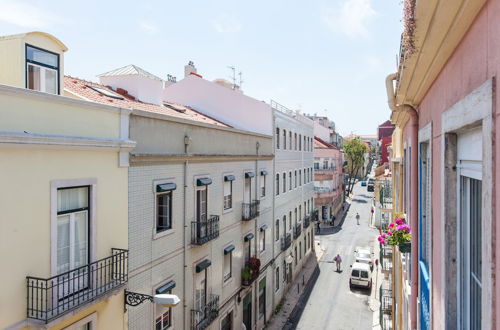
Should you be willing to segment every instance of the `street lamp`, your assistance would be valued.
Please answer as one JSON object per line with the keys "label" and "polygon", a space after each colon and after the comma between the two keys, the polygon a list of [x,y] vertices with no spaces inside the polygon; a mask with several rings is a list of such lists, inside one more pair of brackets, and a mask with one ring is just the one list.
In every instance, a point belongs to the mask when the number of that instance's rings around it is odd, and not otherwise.
{"label": "street lamp", "polygon": [[125,290],[124,298],[125,310],[127,305],[132,306],[136,306],[147,300],[163,306],[164,307],[174,307],[178,305],[181,301],[178,296],[171,294],[157,294],[153,296],[139,293],[132,292]]}

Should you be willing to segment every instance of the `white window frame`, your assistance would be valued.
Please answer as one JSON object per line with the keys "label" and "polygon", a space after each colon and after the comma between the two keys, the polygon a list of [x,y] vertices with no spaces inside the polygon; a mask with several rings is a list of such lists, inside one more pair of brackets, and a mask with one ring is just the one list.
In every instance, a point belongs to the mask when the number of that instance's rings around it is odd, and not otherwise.
{"label": "white window frame", "polygon": [[75,330],[82,326],[87,324],[90,323],[91,327],[90,326],[91,330],[97,329],[98,328],[97,319],[97,312],[95,312],[66,327],[61,330]]}
{"label": "white window frame", "polygon": [[152,231],[152,239],[155,240],[162,237],[170,235],[175,233],[174,224],[174,189],[171,193],[171,228],[160,232],[156,232],[157,214],[158,210],[157,199],[157,195],[156,188],[158,185],[170,183],[175,183],[174,178],[165,178],[167,179],[155,180],[153,181],[152,190],[153,193],[154,215]]}
{"label": "white window frame", "polygon": [[265,252],[266,250],[266,229],[261,229],[259,232],[259,253],[261,254]]}
{"label": "white window frame", "polygon": [[58,194],[57,192],[59,188],[65,188],[83,186],[89,186],[89,206],[90,210],[88,215],[89,219],[88,219],[90,228],[89,233],[89,262],[96,261],[97,241],[96,233],[97,235],[96,210],[97,178],[85,178],[82,179],[52,180],[50,184],[50,195],[51,197],[50,201],[51,219],[51,276],[57,275],[57,226],[58,216],[57,212]]}
{"label": "white window frame", "polygon": [[[232,255],[233,251],[231,251],[228,253],[223,255],[223,283],[225,284],[231,281],[233,277],[233,269],[232,271],[233,265],[233,257]],[[226,258],[229,259],[229,273],[226,273]],[[226,279],[226,275],[230,275],[227,277]]]}
{"label": "white window frame", "polygon": [[[154,304],[153,309],[153,329],[156,329],[156,320],[158,316],[157,309],[161,308],[165,309],[166,308],[158,304]],[[171,277],[165,280],[162,280],[162,282],[154,287],[152,291],[152,292],[153,297],[156,293],[156,290],[164,285],[174,280],[172,275]],[[172,307],[168,307],[169,312],[170,324],[167,328],[168,329],[174,329],[174,325],[173,312]],[[164,312],[162,312],[163,316]],[[173,290],[168,290],[171,291]]]}
{"label": "white window frame", "polygon": [[[267,196],[266,181],[267,181],[266,179],[267,175],[260,174],[260,179],[259,186],[260,184],[259,191],[260,189],[259,195],[260,193],[260,198],[263,199]],[[262,173],[262,169],[260,172]]]}
{"label": "white window frame", "polygon": [[[233,186],[233,182],[232,180],[226,181],[223,180],[223,213],[225,213],[233,210]],[[229,196],[230,196],[230,207],[226,208],[226,197]],[[227,196],[226,193],[226,184],[229,184],[229,193]],[[223,179],[224,177],[226,175],[223,175]]]}

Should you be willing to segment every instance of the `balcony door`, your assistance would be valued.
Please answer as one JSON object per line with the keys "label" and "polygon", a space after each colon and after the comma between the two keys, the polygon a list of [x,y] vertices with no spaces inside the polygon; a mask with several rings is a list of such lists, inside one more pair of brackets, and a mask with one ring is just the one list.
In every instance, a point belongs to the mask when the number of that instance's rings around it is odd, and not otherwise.
{"label": "balcony door", "polygon": [[250,203],[251,201],[251,183],[252,179],[250,178],[245,178],[244,185],[244,203]]}
{"label": "balcony door", "polygon": [[57,260],[56,264],[57,270],[57,274],[62,276],[58,278],[58,284],[59,299],[64,298],[87,287],[89,283],[88,279],[89,271],[87,267],[81,268],[89,263],[89,253],[90,249],[89,238],[89,186],[80,187],[62,188],[57,190]]}
{"label": "balcony door", "polygon": [[196,219],[198,223],[197,229],[197,233],[199,238],[205,238],[207,235],[207,186],[202,186],[197,189],[196,194]]}
{"label": "balcony door", "polygon": [[195,279],[195,310],[198,311],[195,315],[195,324],[197,324],[203,320],[206,316],[206,312],[207,298],[207,271],[205,268],[201,273],[197,273]]}

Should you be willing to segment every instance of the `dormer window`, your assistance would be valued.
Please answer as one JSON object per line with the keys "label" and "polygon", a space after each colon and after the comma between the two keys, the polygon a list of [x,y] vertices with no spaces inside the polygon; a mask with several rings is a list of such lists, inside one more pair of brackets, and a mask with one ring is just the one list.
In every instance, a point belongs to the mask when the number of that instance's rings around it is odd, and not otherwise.
{"label": "dormer window", "polygon": [[29,89],[54,94],[59,94],[59,55],[30,45],[26,45],[26,87]]}

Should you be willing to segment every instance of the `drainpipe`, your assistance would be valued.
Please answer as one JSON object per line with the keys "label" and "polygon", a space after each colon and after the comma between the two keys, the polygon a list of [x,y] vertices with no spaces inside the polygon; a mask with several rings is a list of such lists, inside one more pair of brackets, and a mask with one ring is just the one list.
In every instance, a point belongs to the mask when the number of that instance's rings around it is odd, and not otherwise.
{"label": "drainpipe", "polygon": [[[258,177],[259,179],[258,170],[258,161],[260,144],[258,140],[255,146],[256,150],[255,169],[255,190],[254,194],[255,198],[254,201],[259,200],[258,195],[259,197],[258,186]],[[252,287],[255,287],[254,293],[255,295],[254,303],[255,301],[254,307],[255,323],[253,327],[255,329],[257,328],[258,320],[259,320],[258,313],[259,312],[258,307],[259,282],[260,281],[255,281],[252,285]],[[258,222],[257,217],[254,221],[254,228],[255,232],[254,243],[254,248],[255,256],[259,256],[258,246],[258,242],[260,233],[258,226]],[[260,204],[259,206],[259,212],[260,210]],[[252,200],[249,201],[252,203]]]}
{"label": "drainpipe", "polygon": [[406,111],[410,117],[410,125],[411,155],[410,153],[411,161],[410,186],[411,187],[410,216],[412,230],[411,249],[411,302],[410,306],[411,320],[411,329],[417,329],[417,306],[418,284],[418,207],[417,209],[418,201],[418,131],[419,127],[418,118],[418,114],[415,108],[411,105],[407,104],[397,105],[396,102],[393,81],[397,79],[397,72],[387,76],[386,81],[386,85],[388,100],[388,105],[392,112]]}
{"label": "drainpipe", "polygon": [[188,162],[187,158],[188,154],[188,147],[191,142],[191,138],[186,134],[184,137],[184,151],[186,158],[184,162],[183,194],[184,224],[183,229],[183,266],[184,264],[183,271],[183,329],[187,329],[186,322],[186,310],[187,306],[186,301],[186,285],[187,265],[186,261],[187,257],[187,252],[186,231],[188,227],[187,224],[187,202],[186,198],[187,188],[187,176]]}

